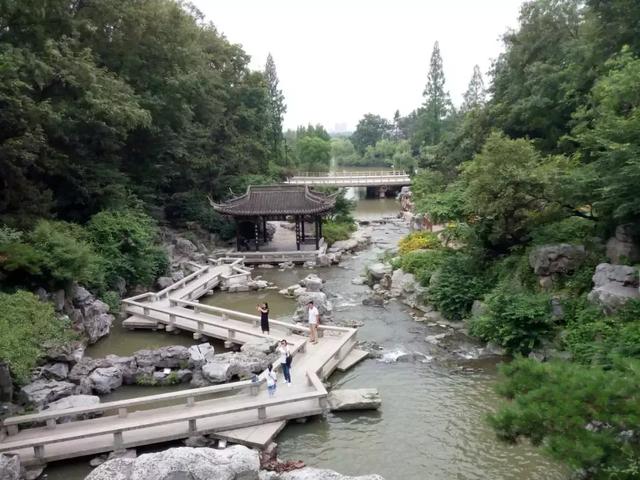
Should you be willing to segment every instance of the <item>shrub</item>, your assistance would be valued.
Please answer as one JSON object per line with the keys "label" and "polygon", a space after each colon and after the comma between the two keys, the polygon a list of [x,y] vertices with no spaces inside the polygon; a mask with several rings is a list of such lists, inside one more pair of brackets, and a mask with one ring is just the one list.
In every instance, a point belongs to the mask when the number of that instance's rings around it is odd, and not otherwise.
{"label": "shrub", "polygon": [[511,353],[518,353],[527,354],[540,344],[541,340],[552,332],[554,325],[551,315],[550,299],[547,295],[519,292],[514,293],[499,290],[489,295],[486,301],[487,309],[486,313],[471,320],[469,332],[485,341],[491,341],[505,348]]}
{"label": "shrub", "polygon": [[440,247],[441,244],[436,234],[426,231],[412,232],[399,241],[399,253],[404,254],[421,249],[432,249]]}
{"label": "shrub", "polygon": [[441,267],[430,278],[428,293],[428,300],[441,312],[448,318],[455,320],[459,320],[465,317],[469,312],[474,300],[481,297],[486,291],[488,282],[485,278],[483,265],[473,256],[460,253],[456,253],[444,257]]}
{"label": "shrub", "polygon": [[564,362],[540,363],[526,359],[520,359],[501,367],[502,379],[497,391],[505,398],[514,399],[488,418],[500,438],[514,443],[521,437],[529,438],[534,445],[542,445],[556,459],[567,463],[571,468],[589,473],[588,478],[595,480],[629,480],[638,478],[638,459],[640,455],[640,444],[629,437],[640,415],[640,403],[638,399],[638,385],[640,381],[640,361],[618,361],[611,370]]}
{"label": "shrub", "polygon": [[95,286],[103,284],[103,261],[88,241],[81,227],[70,223],[40,220],[32,232],[25,234],[20,232],[4,230],[0,238],[0,268],[14,285],[43,285],[53,288],[65,287],[73,281]]}
{"label": "shrub", "polygon": [[167,219],[175,226],[180,227],[184,227],[187,222],[196,222],[203,228],[211,232],[217,233],[223,240],[229,240],[235,236],[235,225],[233,221],[224,217],[213,210],[207,200],[202,194],[188,193],[177,193],[171,196],[164,208]]}
{"label": "shrub", "polygon": [[414,274],[423,286],[428,286],[432,275],[444,263],[446,256],[452,254],[446,250],[416,250],[406,254],[401,257],[395,266],[406,272]]}
{"label": "shrub", "polygon": [[160,275],[165,272],[168,266],[168,260],[166,252],[156,244],[157,228],[152,218],[141,212],[132,210],[122,211],[103,211],[93,216],[87,226],[89,237],[95,248],[104,258],[106,279],[109,286],[115,285],[118,277],[124,278],[128,285],[149,285]]}
{"label": "shrub", "polygon": [[356,230],[355,224],[351,223],[328,221],[323,223],[322,230],[323,236],[326,242],[329,246],[336,242],[336,241],[345,240],[349,238],[352,232]]}
{"label": "shrub", "polygon": [[576,217],[571,217],[550,223],[546,223],[535,228],[531,234],[533,244],[538,245],[560,243],[573,243],[584,244],[588,239],[596,234],[596,222],[584,218]]}
{"label": "shrub", "polygon": [[13,375],[20,384],[28,381],[31,371],[35,366],[47,347],[60,345],[71,340],[75,336],[70,327],[69,323],[56,318],[52,304],[40,302],[36,296],[26,291],[20,290],[13,294],[0,293],[0,358],[8,363]]}

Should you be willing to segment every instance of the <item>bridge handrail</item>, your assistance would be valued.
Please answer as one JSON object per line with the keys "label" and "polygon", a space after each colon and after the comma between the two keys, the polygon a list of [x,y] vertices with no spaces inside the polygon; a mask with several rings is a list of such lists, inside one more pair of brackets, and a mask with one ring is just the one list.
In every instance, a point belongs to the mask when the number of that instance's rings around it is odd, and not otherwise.
{"label": "bridge handrail", "polygon": [[[261,333],[248,328],[233,326],[222,320],[203,318],[178,311],[170,307],[160,307],[127,300],[123,300],[122,302],[130,306],[143,309],[142,315],[146,315],[144,312],[145,309],[181,318],[198,323],[200,323],[236,333],[241,333],[247,335],[256,337],[269,338],[275,340],[279,340],[279,338],[271,335],[267,336]],[[171,322],[166,320],[161,320],[155,319],[166,324]],[[140,315],[140,312],[132,311],[131,313]],[[202,307],[205,305],[196,304]],[[178,299],[173,299],[173,301],[178,301]]]}
{"label": "bridge handrail", "polygon": [[[171,298],[170,301],[178,305],[183,306],[192,307],[198,311],[220,313],[241,321],[251,321],[255,325],[259,324],[261,318],[260,316],[223,308],[175,298]],[[291,323],[270,319],[269,321],[270,325],[282,326],[290,331],[300,331],[309,332],[310,328]],[[264,336],[261,333],[260,336]]]}
{"label": "bridge handrail", "polygon": [[403,170],[374,170],[370,171],[349,171],[317,172],[298,172],[290,177],[288,178],[303,177],[318,177],[316,178],[337,177],[380,176],[405,176],[408,174]]}
{"label": "bridge handrail", "polygon": [[287,398],[264,400],[216,411],[209,410],[205,412],[196,414],[182,414],[169,418],[148,421],[143,424],[136,423],[126,426],[120,426],[106,425],[91,432],[71,432],[36,438],[29,438],[18,441],[0,442],[0,452],[4,452],[27,447],[32,447],[36,450],[48,444],[57,443],[77,439],[93,437],[108,434],[121,434],[127,431],[200,419],[252,410],[258,410],[260,419],[260,410],[279,405],[315,399],[325,399],[326,391],[318,391],[301,393]]}
{"label": "bridge handrail", "polygon": [[249,380],[235,382],[227,384],[191,389],[181,391],[150,395],[129,399],[107,402],[85,407],[76,407],[60,410],[45,411],[34,414],[30,414],[10,417],[4,419],[4,425],[7,426],[38,422],[74,415],[79,415],[102,412],[112,411],[135,406],[145,405],[174,400],[197,398],[205,395],[249,389],[252,387],[258,387],[265,381],[261,379],[256,382]]}

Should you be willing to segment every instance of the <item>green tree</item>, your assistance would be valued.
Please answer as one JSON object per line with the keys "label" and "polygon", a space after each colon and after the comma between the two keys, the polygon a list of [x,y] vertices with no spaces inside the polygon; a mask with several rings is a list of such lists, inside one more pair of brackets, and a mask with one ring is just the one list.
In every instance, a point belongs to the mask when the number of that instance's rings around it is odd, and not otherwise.
{"label": "green tree", "polygon": [[429,145],[434,145],[439,142],[444,129],[443,124],[448,115],[452,113],[453,107],[448,93],[445,88],[445,79],[443,67],[443,63],[439,47],[439,43],[435,41],[431,57],[427,84],[423,92],[424,100],[423,106],[420,115],[422,141]]}
{"label": "green tree", "polygon": [[301,166],[308,171],[314,172],[325,171],[329,168],[331,157],[331,142],[316,136],[303,136],[297,143],[298,156]]}
{"label": "green tree", "polygon": [[271,155],[277,165],[283,165],[284,156],[282,150],[282,143],[283,139],[282,130],[282,124],[284,113],[286,113],[286,106],[284,102],[284,96],[279,86],[279,80],[277,75],[275,63],[271,54],[269,53],[267,59],[264,73],[268,92],[267,100],[268,120],[268,134],[271,146]]}
{"label": "green tree", "polygon": [[354,165],[358,164],[360,158],[357,154],[353,145],[348,138],[333,138],[331,141],[331,155],[335,160],[337,165],[344,166]]}
{"label": "green tree", "polygon": [[463,113],[483,107],[485,104],[486,96],[483,78],[479,66],[475,65],[473,70],[473,74],[469,84],[467,90],[463,96],[463,103],[461,110]]}
{"label": "green tree", "polygon": [[367,147],[373,147],[381,140],[386,138],[391,131],[391,126],[387,120],[377,115],[370,114],[366,114],[358,123],[355,130],[350,139],[356,150],[360,155],[364,155]]}

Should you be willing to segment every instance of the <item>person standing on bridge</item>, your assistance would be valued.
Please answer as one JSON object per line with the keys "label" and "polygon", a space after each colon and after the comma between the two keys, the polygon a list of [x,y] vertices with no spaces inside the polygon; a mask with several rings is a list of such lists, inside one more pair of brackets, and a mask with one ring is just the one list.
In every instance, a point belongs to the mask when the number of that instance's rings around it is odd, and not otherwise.
{"label": "person standing on bridge", "polygon": [[286,339],[282,339],[278,348],[278,352],[280,355],[280,362],[284,377],[287,384],[289,387],[291,384],[291,378],[290,371],[292,359],[292,355],[290,350]]}
{"label": "person standing on bridge", "polygon": [[273,370],[272,364],[269,364],[267,369],[266,376],[266,380],[268,393],[269,397],[273,397],[275,395],[276,387],[276,382],[277,378],[276,374]]}
{"label": "person standing on bridge", "polygon": [[268,303],[265,302],[264,304],[256,306],[261,315],[261,325],[262,333],[268,335],[270,331],[269,324],[269,310]]}
{"label": "person standing on bridge", "polygon": [[313,301],[308,302],[308,322],[310,330],[310,340],[312,344],[317,344],[317,329],[320,315],[318,310]]}

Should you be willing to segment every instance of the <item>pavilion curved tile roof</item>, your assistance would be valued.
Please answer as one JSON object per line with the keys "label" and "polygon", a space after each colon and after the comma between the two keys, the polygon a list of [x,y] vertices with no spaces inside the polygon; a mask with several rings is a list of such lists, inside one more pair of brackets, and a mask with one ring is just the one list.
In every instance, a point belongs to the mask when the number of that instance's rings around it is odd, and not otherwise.
{"label": "pavilion curved tile roof", "polygon": [[326,213],[335,207],[335,194],[329,195],[310,190],[307,185],[268,185],[260,186],[250,185],[247,189],[246,193],[222,203],[216,203],[209,199],[214,210],[222,214],[234,216],[258,216],[281,215],[306,215]]}

